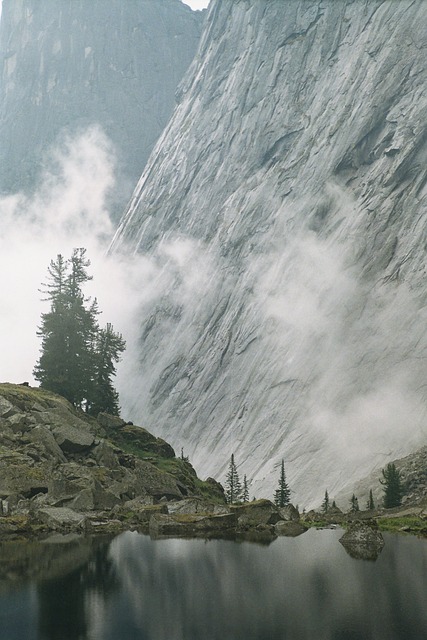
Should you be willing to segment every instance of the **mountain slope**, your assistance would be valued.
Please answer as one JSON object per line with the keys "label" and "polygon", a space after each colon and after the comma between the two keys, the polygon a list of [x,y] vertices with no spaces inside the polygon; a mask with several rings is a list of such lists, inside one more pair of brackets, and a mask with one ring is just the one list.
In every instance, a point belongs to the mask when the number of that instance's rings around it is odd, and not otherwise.
{"label": "mountain slope", "polygon": [[426,437],[426,290],[425,283],[427,160],[426,34],[427,4],[420,1],[332,1],[212,0],[199,52],[181,89],[180,104],[148,162],[114,242],[113,251],[139,251],[151,259],[157,270],[156,291],[142,309],[141,373],[133,373],[139,402],[122,399],[140,421],[161,426],[163,435],[178,446],[184,446],[191,459],[206,474],[224,473],[232,450],[256,493],[274,490],[279,474],[277,466],[283,456],[293,501],[308,506],[319,502],[326,488],[332,493],[392,458],[404,455]]}
{"label": "mountain slope", "polygon": [[50,146],[64,135],[72,135],[94,124],[100,125],[116,146],[121,173],[122,197],[129,193],[138,179],[151,150],[172,112],[176,88],[194,55],[199,40],[203,13],[192,11],[178,0],[129,0],[125,2],[118,0],[19,0],[4,0],[1,20],[0,43],[3,61],[0,88],[0,192],[8,193],[32,187]]}

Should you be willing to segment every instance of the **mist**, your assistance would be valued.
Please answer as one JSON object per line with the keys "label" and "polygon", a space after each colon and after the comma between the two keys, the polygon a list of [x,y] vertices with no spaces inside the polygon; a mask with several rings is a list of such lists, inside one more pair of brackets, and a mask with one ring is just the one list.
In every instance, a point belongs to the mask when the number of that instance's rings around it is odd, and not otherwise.
{"label": "mist", "polygon": [[40,341],[36,335],[41,313],[48,310],[48,303],[42,301],[42,283],[46,281],[48,264],[60,253],[68,259],[74,247],[85,247],[92,263],[90,271],[95,278],[85,292],[98,298],[102,314],[100,322],[112,322],[117,330],[124,332],[132,305],[129,287],[133,285],[133,271],[129,264],[113,262],[105,256],[113,228],[108,209],[108,203],[115,185],[115,153],[110,141],[100,128],[94,126],[71,138],[63,137],[58,145],[51,149],[37,187],[32,194],[18,193],[0,200],[0,261],[0,285],[3,296],[1,320],[2,352],[0,380],[12,382],[33,381],[32,370],[39,355]]}

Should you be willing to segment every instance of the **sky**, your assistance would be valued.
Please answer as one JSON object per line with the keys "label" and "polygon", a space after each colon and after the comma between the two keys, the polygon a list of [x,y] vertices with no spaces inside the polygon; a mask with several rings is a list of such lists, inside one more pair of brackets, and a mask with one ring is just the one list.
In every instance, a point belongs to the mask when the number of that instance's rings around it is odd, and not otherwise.
{"label": "sky", "polygon": [[205,8],[209,5],[210,0],[182,0],[183,2],[189,6],[194,10],[199,10]]}

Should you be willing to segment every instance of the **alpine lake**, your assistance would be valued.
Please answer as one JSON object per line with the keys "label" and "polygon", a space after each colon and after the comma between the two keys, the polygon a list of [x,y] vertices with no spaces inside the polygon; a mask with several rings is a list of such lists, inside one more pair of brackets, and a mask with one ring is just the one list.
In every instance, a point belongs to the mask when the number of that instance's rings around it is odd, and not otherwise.
{"label": "alpine lake", "polygon": [[369,560],[353,557],[339,542],[342,530],[310,530],[296,538],[281,537],[268,545],[220,540],[186,539],[153,539],[135,532],[125,532],[111,539],[55,535],[43,542],[9,542],[0,544],[0,639],[6,640],[421,640],[427,637],[427,539],[384,533],[385,545],[378,557]]}

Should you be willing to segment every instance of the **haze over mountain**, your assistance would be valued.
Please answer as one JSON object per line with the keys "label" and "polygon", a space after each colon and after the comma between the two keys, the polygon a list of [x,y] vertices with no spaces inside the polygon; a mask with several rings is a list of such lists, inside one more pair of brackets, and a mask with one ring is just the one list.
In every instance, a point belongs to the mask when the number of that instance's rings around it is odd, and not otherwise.
{"label": "haze over mountain", "polygon": [[241,472],[252,480],[252,494],[271,493],[278,476],[277,466],[283,457],[294,500],[305,506],[318,503],[327,487],[330,494],[426,440],[426,296],[427,100],[426,87],[427,4],[421,0],[308,1],[304,0],[212,0],[198,54],[180,90],[180,103],[147,164],[111,249],[138,254],[151,266],[140,311],[140,350],[138,362],[128,371],[122,401],[140,423],[159,426],[162,435],[183,449],[203,475],[223,473],[233,450]]}
{"label": "haze over mountain", "polygon": [[96,125],[111,139],[117,159],[117,183],[114,196],[118,207],[123,207],[139,176],[154,144],[172,113],[176,88],[193,57],[200,37],[204,12],[194,12],[179,0],[128,0],[124,3],[120,0],[4,0],[1,20],[0,43],[3,61],[0,88],[0,194],[32,189],[50,161],[51,146],[64,146],[64,138],[80,134],[89,127]]}

